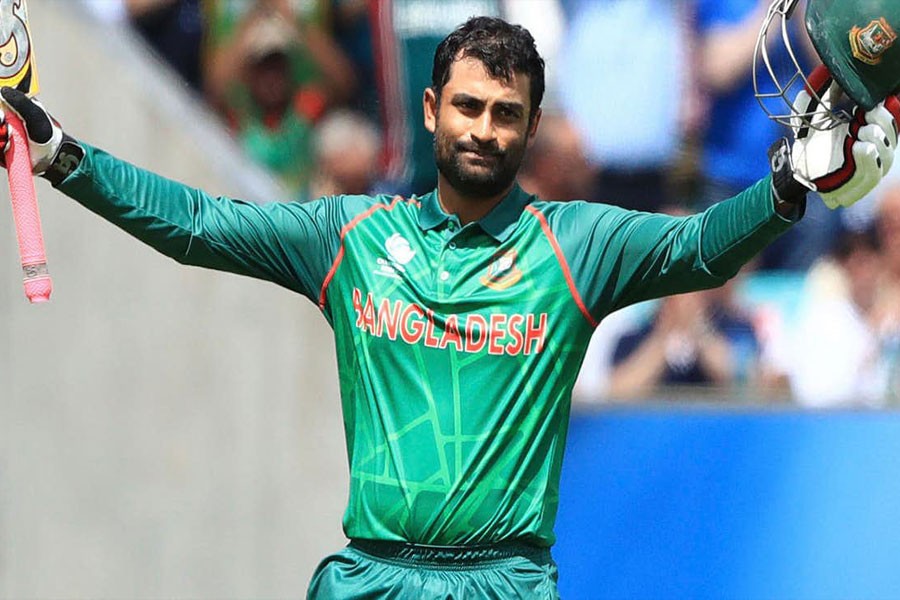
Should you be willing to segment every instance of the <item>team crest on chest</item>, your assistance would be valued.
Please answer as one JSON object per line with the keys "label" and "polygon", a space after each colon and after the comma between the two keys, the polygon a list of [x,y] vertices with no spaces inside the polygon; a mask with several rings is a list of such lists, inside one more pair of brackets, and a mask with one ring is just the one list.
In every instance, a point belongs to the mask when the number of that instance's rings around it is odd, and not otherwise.
{"label": "team crest on chest", "polygon": [[511,249],[497,253],[494,257],[494,259],[489,266],[485,275],[480,278],[482,284],[491,289],[500,291],[505,290],[517,283],[522,278],[523,272],[517,267],[517,253],[515,249]]}
{"label": "team crest on chest", "polygon": [[884,17],[871,21],[865,28],[853,27],[850,32],[850,41],[853,57],[869,65],[876,65],[880,63],[883,55],[896,41],[897,35],[886,19]]}

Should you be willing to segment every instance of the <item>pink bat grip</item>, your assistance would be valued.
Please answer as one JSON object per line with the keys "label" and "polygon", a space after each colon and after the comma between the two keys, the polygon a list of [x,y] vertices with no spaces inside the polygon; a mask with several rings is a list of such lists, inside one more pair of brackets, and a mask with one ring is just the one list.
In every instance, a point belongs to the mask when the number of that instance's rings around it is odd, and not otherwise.
{"label": "pink bat grip", "polygon": [[6,114],[9,134],[9,147],[5,155],[8,172],[9,187],[24,279],[25,294],[32,303],[49,301],[52,288],[52,283],[48,271],[39,212],[36,198],[27,136],[23,123],[16,114],[8,110]]}

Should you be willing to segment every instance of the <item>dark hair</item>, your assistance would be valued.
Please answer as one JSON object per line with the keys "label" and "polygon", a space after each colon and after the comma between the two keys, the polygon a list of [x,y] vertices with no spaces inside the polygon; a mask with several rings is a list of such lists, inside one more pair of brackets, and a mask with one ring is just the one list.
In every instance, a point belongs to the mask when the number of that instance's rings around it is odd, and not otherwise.
{"label": "dark hair", "polygon": [[432,75],[432,87],[439,100],[443,88],[449,79],[452,63],[463,58],[473,58],[481,62],[491,77],[508,81],[516,73],[523,73],[530,78],[530,106],[529,122],[533,119],[540,106],[545,88],[544,61],[538,53],[533,36],[524,28],[494,17],[472,17],[441,41],[435,52]]}

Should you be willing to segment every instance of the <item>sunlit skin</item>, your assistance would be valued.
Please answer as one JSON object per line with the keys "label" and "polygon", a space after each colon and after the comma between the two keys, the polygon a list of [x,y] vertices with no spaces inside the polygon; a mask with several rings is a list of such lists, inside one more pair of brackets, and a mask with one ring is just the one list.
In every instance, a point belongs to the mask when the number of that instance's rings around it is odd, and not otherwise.
{"label": "sunlit skin", "polygon": [[435,135],[435,149],[438,166],[438,197],[443,210],[449,214],[456,214],[463,224],[478,220],[484,216],[506,196],[513,186],[526,149],[532,145],[540,119],[540,110],[529,125],[530,97],[530,81],[527,75],[516,73],[507,81],[491,78],[479,60],[464,58],[451,64],[450,76],[442,91],[440,103],[432,88],[426,89],[423,100],[426,129]]}

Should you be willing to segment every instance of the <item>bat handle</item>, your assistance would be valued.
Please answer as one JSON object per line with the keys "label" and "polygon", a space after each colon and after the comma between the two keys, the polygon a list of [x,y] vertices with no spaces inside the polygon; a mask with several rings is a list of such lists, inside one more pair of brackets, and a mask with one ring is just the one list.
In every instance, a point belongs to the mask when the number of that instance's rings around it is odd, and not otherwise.
{"label": "bat handle", "polygon": [[24,276],[25,293],[31,303],[48,302],[53,288],[47,265],[40,218],[34,185],[27,135],[23,124],[19,117],[11,111],[6,111],[9,134],[9,146],[5,155],[8,172],[8,180],[22,268]]}

